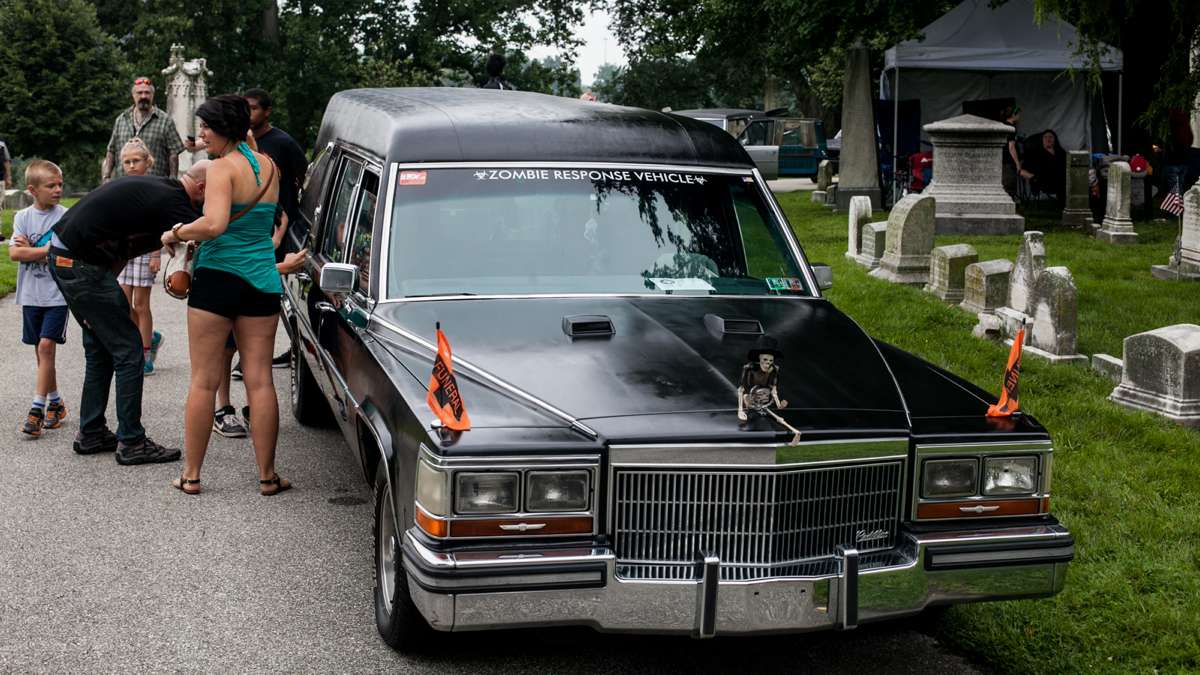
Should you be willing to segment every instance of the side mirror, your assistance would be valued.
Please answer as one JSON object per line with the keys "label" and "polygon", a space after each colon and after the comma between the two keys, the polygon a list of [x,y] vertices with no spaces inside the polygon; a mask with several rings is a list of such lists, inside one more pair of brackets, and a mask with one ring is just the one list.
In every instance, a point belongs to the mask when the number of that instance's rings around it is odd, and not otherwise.
{"label": "side mirror", "polygon": [[826,290],[831,288],[833,284],[833,274],[832,269],[829,265],[822,263],[813,263],[812,267],[818,286],[820,290]]}
{"label": "side mirror", "polygon": [[356,288],[358,269],[356,265],[341,263],[327,263],[321,268],[318,286],[325,294],[346,294],[351,292]]}

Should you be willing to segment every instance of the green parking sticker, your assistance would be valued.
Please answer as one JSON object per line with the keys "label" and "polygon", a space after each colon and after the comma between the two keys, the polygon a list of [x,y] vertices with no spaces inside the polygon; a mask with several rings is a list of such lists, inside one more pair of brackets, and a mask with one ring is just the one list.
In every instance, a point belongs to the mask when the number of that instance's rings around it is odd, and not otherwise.
{"label": "green parking sticker", "polygon": [[800,279],[793,277],[767,277],[765,280],[769,290],[780,291],[802,291],[803,287]]}

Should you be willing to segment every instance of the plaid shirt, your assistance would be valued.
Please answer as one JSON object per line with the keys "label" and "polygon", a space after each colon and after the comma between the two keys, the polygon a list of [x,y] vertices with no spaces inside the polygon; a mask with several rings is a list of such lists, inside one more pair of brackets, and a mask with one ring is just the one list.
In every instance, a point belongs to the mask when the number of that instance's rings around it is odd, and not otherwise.
{"label": "plaid shirt", "polygon": [[132,107],[123,112],[116,118],[107,150],[113,154],[114,162],[113,179],[124,175],[120,154],[125,144],[134,137],[140,137],[154,156],[154,165],[147,174],[157,176],[170,176],[169,167],[176,156],[184,151],[184,146],[173,121],[160,109],[154,106],[140,127],[135,125]]}

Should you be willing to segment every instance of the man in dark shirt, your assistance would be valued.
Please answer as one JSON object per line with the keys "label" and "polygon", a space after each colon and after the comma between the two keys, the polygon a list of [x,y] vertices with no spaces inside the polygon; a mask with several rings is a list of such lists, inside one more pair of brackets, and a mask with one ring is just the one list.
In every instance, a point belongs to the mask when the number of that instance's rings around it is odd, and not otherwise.
{"label": "man in dark shirt", "polygon": [[[48,256],[50,270],[76,320],[81,326],[86,366],[80,405],[80,428],[73,445],[75,452],[83,455],[115,450],[117,462],[124,465],[177,461],[181,450],[162,447],[148,438],[140,421],[143,380],[143,353],[140,332],[130,316],[129,305],[116,279],[127,260],[159,248],[161,235],[177,223],[188,223],[199,217],[204,195],[207,160],[194,164],[180,180],[146,176],[124,177],[110,182],[89,193],[64,215],[55,227]],[[115,436],[106,426],[105,413],[115,370],[117,429]]]}
{"label": "man in dark shirt", "polygon": [[279,205],[287,216],[287,226],[290,236],[286,234],[277,251],[277,262],[281,261],[284,253],[297,250],[302,246],[308,234],[307,224],[302,222],[298,209],[298,193],[306,172],[308,163],[303,150],[289,134],[271,124],[272,100],[268,91],[253,87],[242,94],[250,108],[250,119],[251,131],[258,146],[259,151],[271,157],[280,170]]}

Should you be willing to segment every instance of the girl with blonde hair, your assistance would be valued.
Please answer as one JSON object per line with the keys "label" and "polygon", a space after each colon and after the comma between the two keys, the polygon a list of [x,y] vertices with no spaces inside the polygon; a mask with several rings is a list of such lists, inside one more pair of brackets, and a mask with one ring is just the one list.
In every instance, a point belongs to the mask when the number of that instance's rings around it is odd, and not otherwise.
{"label": "girl with blonde hair", "polygon": [[[142,339],[144,359],[144,374],[149,375],[154,373],[154,363],[163,338],[162,333],[153,329],[153,318],[150,306],[151,290],[161,264],[161,250],[140,256],[129,261],[118,277],[118,282],[131,308],[131,318],[138,327]],[[147,175],[154,164],[154,157],[140,137],[133,137],[121,150],[120,159],[124,175],[133,176]]]}

